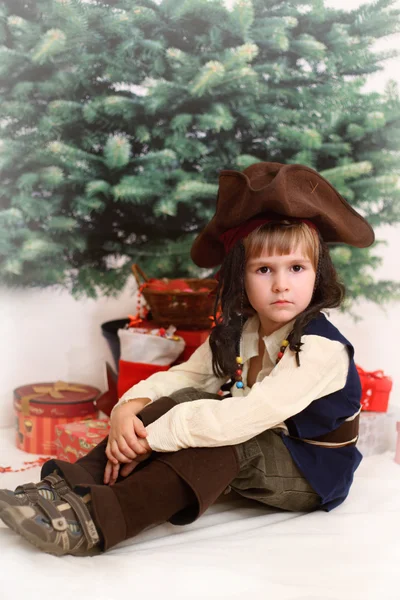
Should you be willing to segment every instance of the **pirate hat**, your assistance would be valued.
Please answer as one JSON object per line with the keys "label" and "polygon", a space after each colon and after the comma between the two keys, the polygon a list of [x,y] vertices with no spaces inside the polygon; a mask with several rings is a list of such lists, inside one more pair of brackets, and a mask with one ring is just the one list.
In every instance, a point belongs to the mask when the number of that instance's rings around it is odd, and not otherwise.
{"label": "pirate hat", "polygon": [[342,243],[361,248],[371,246],[375,238],[373,230],[367,221],[357,212],[350,205],[325,178],[311,168],[300,164],[284,164],[273,162],[258,162],[241,171],[229,170],[222,170],[219,175],[219,185],[215,215],[194,241],[191,251],[191,257],[194,263],[200,267],[213,267],[221,264],[225,254],[224,244],[220,236],[230,229],[237,227],[254,217],[280,220],[288,217],[308,220],[315,224],[325,242],[329,243]]}

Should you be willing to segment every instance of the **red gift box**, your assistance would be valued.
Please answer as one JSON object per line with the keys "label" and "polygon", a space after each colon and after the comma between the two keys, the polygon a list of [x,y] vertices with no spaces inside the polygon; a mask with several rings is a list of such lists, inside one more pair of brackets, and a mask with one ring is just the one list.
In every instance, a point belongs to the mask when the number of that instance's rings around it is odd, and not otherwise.
{"label": "red gift box", "polygon": [[377,370],[373,372],[367,372],[358,365],[355,365],[359,374],[361,382],[362,390],[361,406],[363,411],[386,412],[388,409],[389,397],[393,384],[392,377],[386,376],[382,370]]}
{"label": "red gift box", "polygon": [[84,418],[97,417],[98,412],[94,402],[101,392],[98,388],[84,384],[58,381],[54,382],[37,383],[21,386],[14,390],[14,407],[16,418],[16,445],[20,449],[30,453],[55,455],[56,425],[78,421]]}
{"label": "red gift box", "polygon": [[118,398],[119,398],[134,385],[147,378],[154,373],[161,371],[165,371],[169,369],[170,365],[163,366],[159,365],[126,361],[119,359],[119,368],[117,388]]}
{"label": "red gift box", "polygon": [[86,455],[90,450],[96,446],[108,435],[110,428],[109,419],[90,419],[56,426],[56,438],[55,442],[57,458],[73,463],[80,458]]}
{"label": "red gift box", "polygon": [[148,377],[152,374],[158,371],[164,371],[169,370],[170,366],[153,365],[144,363],[136,363],[119,360],[119,375],[115,373],[109,363],[106,363],[107,389],[96,401],[96,405],[98,409],[110,417],[112,409],[122,395],[135,384]]}
{"label": "red gift box", "polygon": [[183,330],[179,329],[175,331],[175,335],[182,337],[184,340],[186,345],[182,353],[174,364],[179,364],[179,363],[187,361],[197,348],[206,341],[210,334],[210,330],[199,330],[195,331]]}

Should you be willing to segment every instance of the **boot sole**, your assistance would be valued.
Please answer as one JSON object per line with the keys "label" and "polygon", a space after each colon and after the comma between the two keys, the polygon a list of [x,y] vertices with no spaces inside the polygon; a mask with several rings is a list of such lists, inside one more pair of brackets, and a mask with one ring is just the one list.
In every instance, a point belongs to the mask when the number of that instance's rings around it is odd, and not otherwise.
{"label": "boot sole", "polygon": [[102,553],[99,547],[94,547],[89,550],[77,550],[76,553],[63,551],[63,549],[56,546],[49,547],[49,545],[39,539],[33,534],[21,527],[10,511],[4,505],[4,503],[0,502],[0,519],[11,529],[16,533],[43,552],[56,556],[65,556],[69,554],[75,556],[94,556]]}
{"label": "boot sole", "polygon": [[5,509],[0,512],[0,519],[10,528],[16,533],[25,539],[40,550],[53,555],[58,556],[62,556],[66,554],[60,551],[58,553],[56,548],[50,550],[50,549],[39,544],[38,544],[36,536],[33,535],[21,528],[13,517],[7,509]]}

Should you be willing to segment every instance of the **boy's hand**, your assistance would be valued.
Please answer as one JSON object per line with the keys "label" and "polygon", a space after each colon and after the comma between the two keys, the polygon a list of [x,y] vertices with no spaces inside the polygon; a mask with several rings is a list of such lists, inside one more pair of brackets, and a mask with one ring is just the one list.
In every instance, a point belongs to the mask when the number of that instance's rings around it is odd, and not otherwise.
{"label": "boy's hand", "polygon": [[147,459],[151,454],[152,450],[145,439],[141,439],[137,441],[139,441],[147,451],[146,454],[141,454],[135,459],[124,465],[120,472],[120,467],[120,463],[115,464],[108,460],[105,470],[104,477],[104,485],[109,483],[111,487],[116,481],[118,477],[119,471],[121,476],[125,477],[131,473],[136,467],[139,463]]}
{"label": "boy's hand", "polygon": [[112,415],[110,423],[110,429],[107,446],[105,452],[109,461],[115,465],[119,463],[128,463],[139,455],[146,454],[147,450],[141,443],[147,435],[146,429],[142,422],[135,414],[139,407],[133,402],[128,402],[116,408]]}

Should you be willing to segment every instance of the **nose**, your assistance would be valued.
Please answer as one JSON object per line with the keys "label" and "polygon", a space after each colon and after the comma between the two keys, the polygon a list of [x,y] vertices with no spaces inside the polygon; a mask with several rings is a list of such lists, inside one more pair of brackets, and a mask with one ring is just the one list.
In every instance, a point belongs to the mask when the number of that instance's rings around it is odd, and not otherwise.
{"label": "nose", "polygon": [[286,274],[280,272],[276,272],[274,277],[273,284],[273,291],[279,293],[288,290],[288,283]]}

